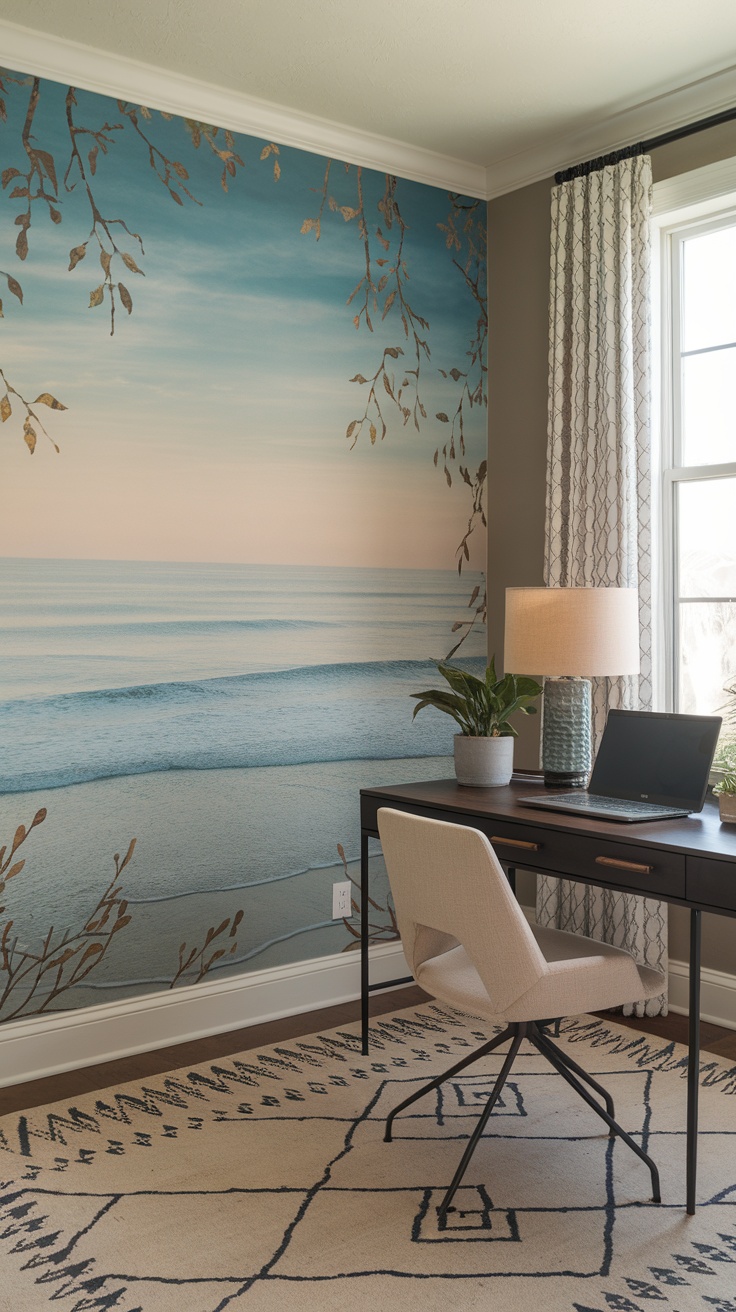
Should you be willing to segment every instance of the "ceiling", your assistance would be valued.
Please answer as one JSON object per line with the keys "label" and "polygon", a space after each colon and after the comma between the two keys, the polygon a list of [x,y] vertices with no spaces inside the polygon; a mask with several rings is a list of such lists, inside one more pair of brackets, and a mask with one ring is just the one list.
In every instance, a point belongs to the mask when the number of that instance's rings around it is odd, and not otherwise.
{"label": "ceiling", "polygon": [[[0,20],[152,66],[248,97],[477,167],[489,175],[512,176],[524,160],[528,181],[533,160],[544,160],[543,172],[572,161],[577,143],[583,156],[628,140],[643,112],[649,132],[693,116],[689,105],[702,103],[708,111],[736,101],[736,4],[729,0],[627,0],[455,0],[308,0],[139,0],[0,0]],[[687,107],[671,92],[687,87]]]}

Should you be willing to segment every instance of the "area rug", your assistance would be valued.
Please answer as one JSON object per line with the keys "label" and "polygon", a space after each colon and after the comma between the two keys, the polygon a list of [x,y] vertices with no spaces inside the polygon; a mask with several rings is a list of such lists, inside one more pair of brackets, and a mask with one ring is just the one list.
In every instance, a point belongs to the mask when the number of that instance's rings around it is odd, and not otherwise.
{"label": "area rug", "polygon": [[383,1118],[410,1091],[490,1037],[494,1028],[435,1004],[377,1019],[372,1025],[370,1057],[361,1057],[357,1025],[285,1043],[36,1110],[0,1120],[0,1306],[4,1311],[114,1312],[339,1312],[444,1312],[447,1307],[513,1312],[736,1312],[736,1070],[703,1053],[697,1216],[684,1214],[685,1049],[588,1016],[562,1021],[560,1040],[580,1064],[599,1075],[614,1096],[618,1118],[657,1161],[662,1178],[662,1205],[649,1202],[649,1172],[622,1142],[608,1140],[604,1126],[532,1049],[524,1048],[443,1230],[435,1213],[502,1058],[493,1054],[396,1119],[394,1143],[383,1143]]}

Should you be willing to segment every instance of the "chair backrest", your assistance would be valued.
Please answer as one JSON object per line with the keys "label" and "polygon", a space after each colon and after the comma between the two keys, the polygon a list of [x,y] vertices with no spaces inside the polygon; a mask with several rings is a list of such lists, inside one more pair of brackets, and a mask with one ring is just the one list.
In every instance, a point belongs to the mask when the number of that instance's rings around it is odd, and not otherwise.
{"label": "chair backrest", "polygon": [[495,1010],[501,1013],[545,975],[547,965],[490,843],[480,831],[456,824],[428,819],[389,808],[378,810],[378,827],[394,900],[399,928],[407,961],[415,974],[423,962],[461,943],[481,978]]}

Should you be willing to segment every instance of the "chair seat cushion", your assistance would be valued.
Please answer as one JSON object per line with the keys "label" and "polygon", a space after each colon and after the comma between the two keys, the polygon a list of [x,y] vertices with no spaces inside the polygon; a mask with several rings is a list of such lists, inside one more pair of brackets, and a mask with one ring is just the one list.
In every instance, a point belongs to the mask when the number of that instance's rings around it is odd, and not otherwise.
{"label": "chair seat cushion", "polygon": [[666,989],[666,977],[659,972],[636,964],[629,953],[605,943],[555,929],[532,926],[532,932],[549,968],[543,976],[505,1011],[498,1012],[475,966],[463,947],[459,946],[425,961],[416,973],[417,982],[428,992],[459,1009],[477,1011],[478,1015],[513,1021],[537,1020],[618,1006],[658,995]]}

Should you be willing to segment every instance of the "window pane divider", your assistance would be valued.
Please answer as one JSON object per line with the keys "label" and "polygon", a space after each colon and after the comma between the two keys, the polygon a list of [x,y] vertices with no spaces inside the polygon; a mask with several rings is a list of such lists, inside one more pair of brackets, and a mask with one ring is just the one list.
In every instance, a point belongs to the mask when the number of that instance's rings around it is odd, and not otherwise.
{"label": "window pane divider", "polygon": [[704,354],[722,350],[733,349],[736,345],[736,341],[732,341],[703,347],[680,351],[681,358]]}
{"label": "window pane divider", "polygon": [[665,479],[674,482],[712,480],[723,478],[736,477],[736,462],[697,466],[691,465],[674,467],[664,471]]}

